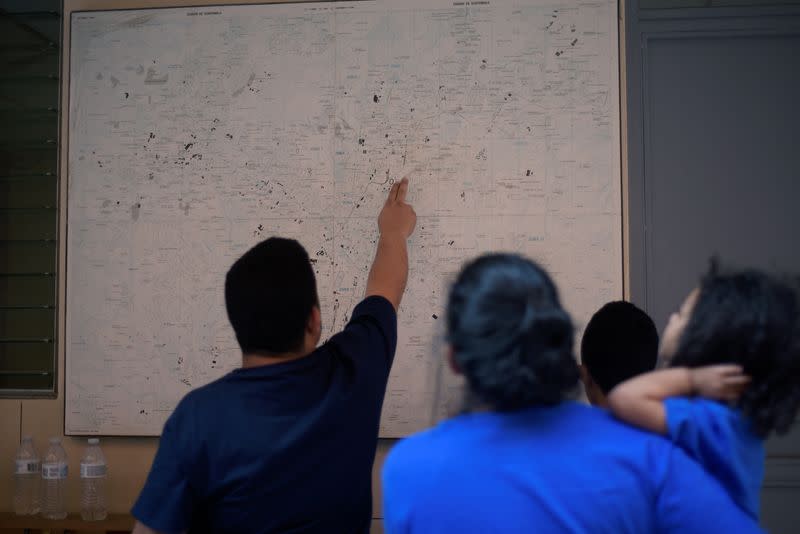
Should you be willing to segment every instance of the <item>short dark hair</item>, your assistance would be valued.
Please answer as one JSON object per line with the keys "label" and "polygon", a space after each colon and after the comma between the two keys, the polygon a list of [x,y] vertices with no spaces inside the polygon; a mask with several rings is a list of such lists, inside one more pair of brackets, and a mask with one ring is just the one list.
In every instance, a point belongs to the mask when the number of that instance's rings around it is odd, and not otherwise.
{"label": "short dark hair", "polygon": [[581,343],[581,360],[593,380],[606,395],[618,384],[640,374],[653,370],[657,366],[659,337],[655,324],[648,314],[631,303],[624,301],[616,301],[605,304],[593,315],[586,327]]}
{"label": "short dark hair", "polygon": [[299,350],[303,345],[305,327],[313,307],[319,305],[315,276],[306,250],[295,240],[273,237],[256,245],[235,262],[228,272],[225,281],[225,297],[227,313],[243,353],[262,354],[273,354]]}
{"label": "short dark hair", "polygon": [[447,309],[447,338],[452,347],[455,361],[468,383],[471,397],[497,411],[509,411],[531,406],[556,404],[575,392],[580,377],[573,353],[573,325],[567,313],[561,306],[556,288],[547,273],[532,261],[514,254],[488,254],[473,260],[462,269],[450,291]]}
{"label": "short dark hair", "polygon": [[671,365],[690,367],[728,363],[740,364],[752,381],[739,400],[739,407],[752,423],[754,431],[763,438],[774,431],[780,435],[788,431],[800,407],[800,302],[795,281],[786,280],[755,270],[721,273],[716,261],[712,261],[712,266],[701,282],[697,299],[689,320],[682,334]]}

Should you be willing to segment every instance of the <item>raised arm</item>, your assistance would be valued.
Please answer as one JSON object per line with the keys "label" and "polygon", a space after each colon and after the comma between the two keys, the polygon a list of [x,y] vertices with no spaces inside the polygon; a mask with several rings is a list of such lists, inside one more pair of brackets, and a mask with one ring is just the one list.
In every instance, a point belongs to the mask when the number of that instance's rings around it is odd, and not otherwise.
{"label": "raised arm", "polygon": [[691,369],[679,367],[642,374],[624,382],[612,390],[608,397],[609,408],[616,417],[630,424],[665,436],[668,431],[664,400],[671,397],[696,395],[719,400],[736,400],[750,380],[738,365],[716,365]]}
{"label": "raised arm", "polygon": [[405,178],[392,186],[385,204],[380,213],[378,220],[380,236],[374,261],[368,277],[365,296],[380,295],[390,301],[396,310],[398,309],[405,289],[408,275],[408,264],[407,239],[413,233],[416,223],[416,215],[412,207],[405,202],[409,181]]}

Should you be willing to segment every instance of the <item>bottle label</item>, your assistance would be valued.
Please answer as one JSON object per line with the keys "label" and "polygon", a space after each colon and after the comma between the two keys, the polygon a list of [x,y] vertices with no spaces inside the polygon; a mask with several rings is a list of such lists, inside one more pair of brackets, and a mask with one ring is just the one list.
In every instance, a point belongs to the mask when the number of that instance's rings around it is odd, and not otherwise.
{"label": "bottle label", "polygon": [[21,474],[19,475],[30,474],[37,474],[40,472],[41,466],[40,462],[37,460],[16,460],[15,470],[15,474]]}
{"label": "bottle label", "polygon": [[102,478],[106,476],[107,472],[107,468],[106,464],[88,463],[81,463],[80,468],[81,469],[80,474],[80,478]]}
{"label": "bottle label", "polygon": [[42,478],[48,480],[52,480],[67,479],[68,467],[66,462],[59,462],[57,463],[46,463],[42,465]]}

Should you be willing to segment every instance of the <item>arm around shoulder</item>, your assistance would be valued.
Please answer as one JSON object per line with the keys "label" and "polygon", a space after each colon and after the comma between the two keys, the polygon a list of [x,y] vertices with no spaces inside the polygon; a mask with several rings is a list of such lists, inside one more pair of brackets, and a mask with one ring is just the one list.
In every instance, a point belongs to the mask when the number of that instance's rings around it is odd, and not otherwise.
{"label": "arm around shoulder", "polygon": [[616,417],[632,425],[663,435],[668,434],[668,425],[665,401],[672,397],[697,395],[711,399],[726,400],[735,400],[749,381],[748,377],[742,374],[742,367],[735,365],[716,365],[691,369],[679,367],[656,371],[640,375],[624,382],[611,391],[608,398],[609,408]]}
{"label": "arm around shoulder", "polygon": [[691,390],[690,378],[687,369],[677,368],[646,373],[635,377],[620,384],[609,393],[608,400],[609,408],[616,417],[632,425],[663,435],[667,434],[666,412],[663,401],[672,396],[689,394]]}

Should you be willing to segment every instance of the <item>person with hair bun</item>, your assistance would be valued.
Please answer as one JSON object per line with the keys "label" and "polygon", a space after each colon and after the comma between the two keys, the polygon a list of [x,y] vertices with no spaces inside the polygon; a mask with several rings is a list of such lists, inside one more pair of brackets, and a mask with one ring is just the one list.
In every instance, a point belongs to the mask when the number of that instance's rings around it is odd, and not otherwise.
{"label": "person with hair bun", "polygon": [[448,295],[446,325],[451,367],[466,378],[467,390],[464,413],[403,441],[392,450],[383,467],[384,526],[387,533],[500,533],[509,532],[632,533],[759,532],[757,524],[733,503],[719,484],[678,448],[663,439],[616,422],[607,412],[574,401],[579,385],[579,369],[573,354],[574,328],[549,275],[534,262],[514,254],[487,254],[464,265]]}

